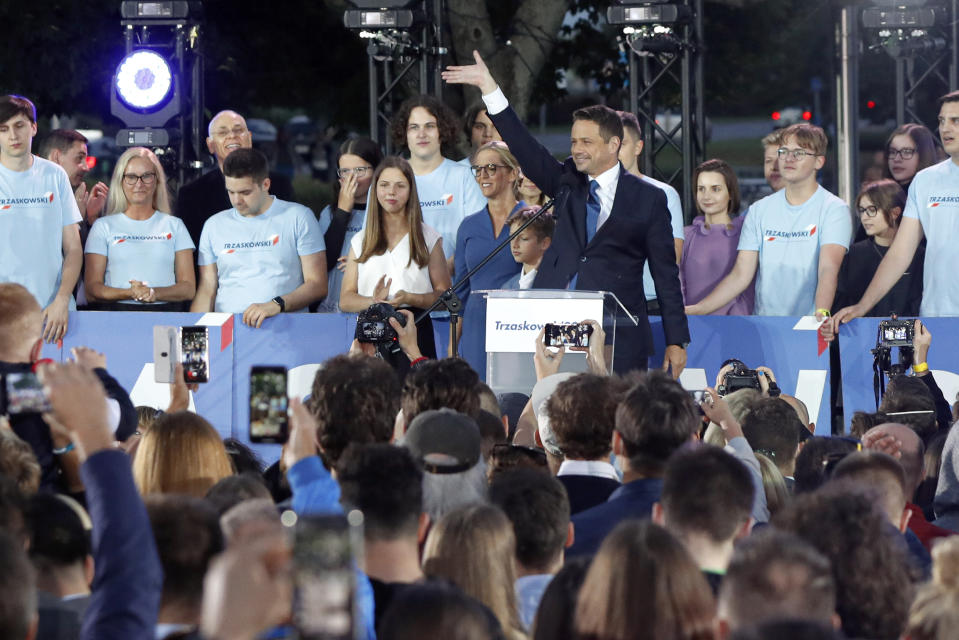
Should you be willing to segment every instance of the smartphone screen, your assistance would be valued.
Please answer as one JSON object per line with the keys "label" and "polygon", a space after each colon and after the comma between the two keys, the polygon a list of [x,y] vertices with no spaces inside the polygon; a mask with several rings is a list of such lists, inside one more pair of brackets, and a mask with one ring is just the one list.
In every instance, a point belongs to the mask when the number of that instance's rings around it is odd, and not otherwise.
{"label": "smartphone screen", "polygon": [[251,442],[270,443],[284,443],[288,435],[287,411],[288,407],[287,384],[287,371],[284,367],[272,366],[255,366],[251,368],[250,383],[250,412],[249,435]]}
{"label": "smartphone screen", "polygon": [[51,407],[42,385],[35,373],[29,372],[9,373],[5,375],[6,385],[7,413],[11,415],[43,413],[51,411]]}
{"label": "smartphone screen", "polygon": [[585,324],[545,324],[545,339],[546,346],[557,347],[563,346],[586,347],[589,345],[589,337],[592,332],[592,326]]}
{"label": "smartphone screen", "polygon": [[203,326],[180,327],[180,356],[184,371],[184,375],[186,383],[205,383],[209,381],[209,374],[208,328]]}
{"label": "smartphone screen", "polygon": [[346,515],[325,515],[321,516],[302,516],[297,519],[294,535],[294,591],[293,622],[302,640],[346,640],[355,638],[360,627],[357,623],[355,594],[354,549],[358,548],[357,526],[352,526]]}

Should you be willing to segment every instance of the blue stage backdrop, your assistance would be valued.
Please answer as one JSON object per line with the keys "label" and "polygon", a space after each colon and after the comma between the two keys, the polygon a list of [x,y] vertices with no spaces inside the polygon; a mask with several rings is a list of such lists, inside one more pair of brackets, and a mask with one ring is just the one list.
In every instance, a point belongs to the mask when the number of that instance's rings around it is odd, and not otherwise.
{"label": "blue stage backdrop", "polygon": [[[250,368],[255,365],[281,365],[289,368],[289,394],[303,398],[309,394],[313,376],[323,361],[349,349],[355,324],[355,314],[283,314],[267,320],[262,329],[252,329],[242,324],[240,315],[184,313],[176,314],[83,312],[71,314],[71,324],[61,349],[46,347],[45,355],[61,360],[69,357],[70,347],[85,345],[106,353],[110,372],[130,391],[135,404],[166,408],[169,398],[169,386],[154,382],[152,339],[153,325],[185,326],[199,324],[210,326],[211,382],[201,386],[192,398],[193,408],[215,426],[221,435],[248,442],[248,401]],[[828,351],[819,356],[815,324],[810,318],[704,316],[688,318],[692,339],[688,352],[688,364],[681,381],[688,390],[712,386],[722,361],[737,357],[751,368],[765,365],[773,370],[782,390],[805,401],[818,434],[829,434],[831,397]],[[875,406],[872,390],[872,354],[879,319],[859,319],[843,327],[841,335],[844,404],[847,421],[856,409],[873,410]],[[959,374],[944,370],[948,356],[959,351],[959,323],[954,319],[931,319],[926,323],[933,335],[930,365],[948,400],[953,401],[959,388]],[[650,360],[650,367],[661,367],[664,348],[659,318],[651,318],[657,353]],[[260,445],[255,448],[269,463],[279,456],[279,445]]]}

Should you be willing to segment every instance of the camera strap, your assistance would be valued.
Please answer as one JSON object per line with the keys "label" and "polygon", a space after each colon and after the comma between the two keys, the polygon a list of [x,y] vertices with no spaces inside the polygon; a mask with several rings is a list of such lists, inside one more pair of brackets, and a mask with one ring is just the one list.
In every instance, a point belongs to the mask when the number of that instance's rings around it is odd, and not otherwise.
{"label": "camera strap", "polygon": [[882,354],[880,350],[876,350],[873,366],[874,374],[874,393],[877,412],[884,392],[885,383],[884,374],[881,362],[882,360]]}

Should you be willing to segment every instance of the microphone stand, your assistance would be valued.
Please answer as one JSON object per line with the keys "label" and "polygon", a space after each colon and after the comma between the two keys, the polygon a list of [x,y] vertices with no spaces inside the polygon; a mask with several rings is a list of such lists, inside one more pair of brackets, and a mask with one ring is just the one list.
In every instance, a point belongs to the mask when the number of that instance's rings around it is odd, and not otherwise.
{"label": "microphone stand", "polygon": [[553,207],[559,196],[563,193],[561,187],[561,193],[546,202],[535,214],[530,217],[506,239],[496,247],[479,263],[448,289],[441,294],[433,304],[416,318],[414,323],[418,324],[432,312],[442,306],[448,310],[450,317],[450,343],[452,347],[452,357],[458,357],[458,345],[456,339],[456,330],[463,311],[463,304],[456,291],[503,249],[511,244],[512,240],[546,212]]}

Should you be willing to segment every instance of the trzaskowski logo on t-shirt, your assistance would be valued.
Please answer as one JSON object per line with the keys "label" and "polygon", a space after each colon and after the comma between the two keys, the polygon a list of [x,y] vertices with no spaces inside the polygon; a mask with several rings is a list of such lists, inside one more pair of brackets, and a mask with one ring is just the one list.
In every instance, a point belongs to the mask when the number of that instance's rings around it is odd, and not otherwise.
{"label": "trzaskowski logo on t-shirt", "polygon": [[41,205],[45,205],[53,203],[54,199],[54,192],[47,192],[40,195],[34,196],[10,197],[0,197],[0,210],[6,210],[19,207],[31,207]]}
{"label": "trzaskowski logo on t-shirt", "polygon": [[115,234],[112,239],[112,244],[117,245],[130,242],[162,242],[172,240],[173,236],[170,232],[163,234]]}
{"label": "trzaskowski logo on t-shirt", "polygon": [[422,201],[420,203],[421,208],[428,208],[449,206],[453,203],[454,195],[452,194],[445,194],[441,196],[441,198],[436,200]]}
{"label": "trzaskowski logo on t-shirt", "polygon": [[927,208],[950,207],[955,207],[959,206],[959,196],[928,196]]}
{"label": "trzaskowski logo on t-shirt", "polygon": [[814,224],[812,224],[801,230],[782,230],[768,229],[764,230],[765,242],[791,242],[807,240],[815,236],[818,227]]}
{"label": "trzaskowski logo on t-shirt", "polygon": [[238,242],[227,242],[223,243],[223,248],[220,254],[231,254],[240,252],[263,251],[270,250],[278,244],[280,238],[279,234],[275,234],[264,240],[253,240]]}

